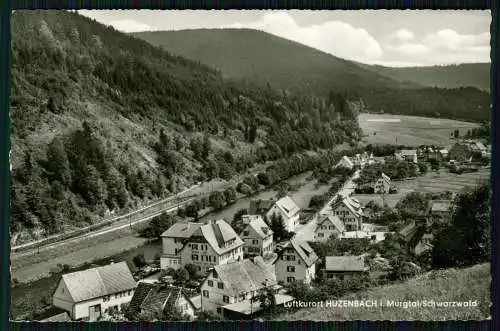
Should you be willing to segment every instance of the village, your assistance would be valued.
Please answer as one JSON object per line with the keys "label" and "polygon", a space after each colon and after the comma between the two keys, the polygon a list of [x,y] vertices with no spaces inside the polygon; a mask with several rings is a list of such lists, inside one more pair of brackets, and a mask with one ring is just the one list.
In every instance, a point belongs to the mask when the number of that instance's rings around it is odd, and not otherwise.
{"label": "village", "polygon": [[[434,230],[450,220],[454,206],[454,192],[443,192],[428,194],[417,202],[405,196],[403,205],[391,206],[385,202],[386,197],[399,193],[387,169],[397,168],[399,179],[417,177],[430,169],[458,174],[477,171],[482,167],[488,167],[492,147],[471,139],[462,139],[448,149],[441,146],[423,146],[413,149],[397,149],[392,156],[374,156],[373,151],[342,157],[335,167],[346,172],[348,177],[339,190],[327,198],[326,203],[315,209],[303,210],[287,195],[277,199],[251,200],[247,213],[230,222],[224,219],[201,222],[186,217],[161,233],[162,247],[159,260],[152,263],[137,261],[139,272],[132,272],[126,262],[119,262],[75,272],[63,274],[52,297],[52,308],[37,320],[44,321],[151,320],[173,319],[188,320],[212,318],[239,320],[262,318],[271,310],[282,309],[297,298],[294,284],[301,284],[311,289],[322,286],[333,280],[343,282],[355,278],[377,279],[379,283],[389,280],[396,273],[401,276],[397,280],[414,276],[425,269],[426,254],[431,250]],[[391,264],[390,255],[400,250],[409,260]],[[356,197],[370,195],[381,198],[381,204]],[[396,222],[391,218],[396,209],[400,219]]]}

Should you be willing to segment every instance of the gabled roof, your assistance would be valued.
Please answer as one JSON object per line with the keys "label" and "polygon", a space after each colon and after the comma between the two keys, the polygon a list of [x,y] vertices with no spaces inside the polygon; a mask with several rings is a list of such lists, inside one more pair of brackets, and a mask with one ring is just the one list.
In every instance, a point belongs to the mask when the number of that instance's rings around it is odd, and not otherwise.
{"label": "gabled roof", "polygon": [[390,177],[383,173],[382,172],[381,177],[382,179],[387,182],[390,183],[391,181]]}
{"label": "gabled roof", "polygon": [[271,209],[275,202],[274,200],[253,200],[250,202],[249,213],[250,214],[254,214],[264,213]]}
{"label": "gabled roof", "polygon": [[273,234],[273,232],[269,227],[264,221],[262,217],[257,217],[259,218],[252,218],[250,222],[247,226],[246,228],[252,228],[257,234],[262,239],[267,237]]}
{"label": "gabled roof", "polygon": [[312,266],[318,259],[318,257],[314,251],[307,242],[303,241],[300,241],[293,239],[288,243],[290,244],[298,254],[300,257],[308,267]]}
{"label": "gabled roof", "polygon": [[347,156],[343,156],[339,162],[338,162],[336,166],[342,165],[343,164],[348,166],[346,167],[352,168],[354,166],[354,162]]}
{"label": "gabled roof", "polygon": [[217,276],[224,284],[225,292],[236,297],[240,294],[258,290],[270,286],[277,285],[276,277],[269,267],[259,255],[253,259],[244,259],[244,260],[227,264],[214,266],[214,269],[217,274]]}
{"label": "gabled roof", "polygon": [[358,217],[363,215],[362,211],[361,206],[358,200],[344,195],[337,195],[337,197],[332,204],[332,210],[333,210],[341,204],[344,204],[352,213]]}
{"label": "gabled roof", "polygon": [[162,284],[157,284],[139,283],[137,288],[129,304],[129,309],[135,312],[160,310],[164,310],[166,307],[170,307],[175,305],[178,299],[183,295],[191,305],[195,308],[193,304],[189,300],[181,288],[179,287]]}
{"label": "gabled roof", "polygon": [[161,237],[182,238],[189,238],[197,229],[203,225],[203,223],[184,222],[180,222],[172,225],[169,229],[162,233]]}
{"label": "gabled roof", "polygon": [[49,317],[44,319],[40,320],[40,322],[68,322],[72,321],[70,317],[67,312],[63,312]]}
{"label": "gabled roof", "polygon": [[285,214],[288,218],[295,216],[300,210],[300,209],[297,205],[289,196],[285,196],[277,201],[276,204]]}
{"label": "gabled roof", "polygon": [[66,274],[62,276],[62,281],[64,281],[74,302],[79,302],[115,293],[133,289],[136,287],[136,283],[125,261],[104,266]]}
{"label": "gabled roof", "polygon": [[34,316],[33,320],[39,321],[42,322],[61,322],[72,321],[67,311],[61,308],[53,306],[51,306],[51,307],[39,314],[35,316]]}
{"label": "gabled roof", "polygon": [[325,256],[325,270],[334,272],[355,271],[366,271],[367,269],[365,265],[364,258],[363,256]]}
{"label": "gabled roof", "polygon": [[[214,222],[210,222],[198,228],[193,234],[193,236],[198,236],[203,237],[214,250],[218,255],[222,254],[243,244],[243,242],[231,226],[223,220],[219,220]],[[225,248],[225,244],[234,239],[234,244],[233,244]]]}
{"label": "gabled roof", "polygon": [[450,200],[436,200],[430,202],[430,211],[433,212],[447,212],[451,210],[453,205],[452,201]]}
{"label": "gabled roof", "polygon": [[342,233],[346,231],[345,227],[343,223],[338,216],[329,214],[323,214],[325,215],[320,215],[320,219],[318,222],[318,226],[325,225],[323,224],[328,223],[334,225],[338,231]]}

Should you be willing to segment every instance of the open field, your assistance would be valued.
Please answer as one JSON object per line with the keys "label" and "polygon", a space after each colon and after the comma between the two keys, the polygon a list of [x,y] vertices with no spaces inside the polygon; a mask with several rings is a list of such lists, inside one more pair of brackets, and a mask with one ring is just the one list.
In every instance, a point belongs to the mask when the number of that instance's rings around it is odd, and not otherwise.
{"label": "open field", "polygon": [[[276,320],[308,320],[323,321],[346,320],[474,320],[488,319],[490,315],[491,298],[490,293],[491,273],[490,264],[486,263],[463,269],[450,269],[431,272],[399,284],[384,286],[353,294],[342,298],[341,300],[375,300],[378,305],[363,307],[339,307],[335,308],[329,307],[307,308],[278,316]],[[404,307],[387,306],[387,300],[398,302],[414,302],[426,300],[434,300],[436,306],[402,308]],[[470,301],[476,301],[477,306],[462,307],[442,306],[438,307],[437,303],[452,302],[462,303]]]}
{"label": "open field", "polygon": [[396,115],[374,114],[359,114],[358,120],[363,133],[369,135],[363,139],[366,143],[375,144],[388,144],[412,146],[416,146],[424,144],[450,145],[454,142],[450,137],[451,132],[458,129],[462,135],[469,129],[479,126],[475,123],[444,119]]}
{"label": "open field", "polygon": [[[488,180],[490,173],[490,169],[486,168],[481,168],[478,172],[461,174],[461,175],[451,173],[444,169],[439,172],[429,172],[423,176],[412,179],[400,181],[393,181],[392,184],[399,189],[398,194],[385,194],[385,202],[392,208],[406,195],[411,192],[434,193],[438,193],[448,191],[457,193],[466,187],[473,187],[481,180]],[[384,201],[381,194],[355,194],[352,196],[356,198],[364,205],[372,200],[382,205]]]}

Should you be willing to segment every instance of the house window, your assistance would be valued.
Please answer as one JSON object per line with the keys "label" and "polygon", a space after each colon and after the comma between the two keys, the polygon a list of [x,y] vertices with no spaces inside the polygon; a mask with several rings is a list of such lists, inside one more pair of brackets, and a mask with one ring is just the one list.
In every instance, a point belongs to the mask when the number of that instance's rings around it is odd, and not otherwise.
{"label": "house window", "polygon": [[196,244],[192,244],[192,249],[194,250],[198,250],[198,245]]}
{"label": "house window", "polygon": [[330,226],[329,228],[330,230],[334,230],[334,226]]}
{"label": "house window", "polygon": [[295,272],[295,266],[287,266],[287,272]]}
{"label": "house window", "polygon": [[249,235],[249,231],[243,231],[243,236],[248,236]]}
{"label": "house window", "polygon": [[192,260],[194,261],[198,261],[198,255],[194,254],[192,256]]}
{"label": "house window", "polygon": [[291,261],[295,261],[295,255],[292,255],[288,256],[287,260]]}
{"label": "house window", "polygon": [[229,303],[229,297],[226,295],[224,295],[223,298],[223,302],[225,303]]}
{"label": "house window", "polygon": [[212,280],[208,280],[207,282],[208,286],[213,287],[213,281]]}
{"label": "house window", "polygon": [[292,283],[295,282],[295,277],[287,277],[287,281],[288,283]]}
{"label": "house window", "polygon": [[218,282],[218,288],[220,289],[224,289],[224,284],[222,282]]}
{"label": "house window", "polygon": [[203,290],[203,297],[209,298],[209,291],[205,290]]}
{"label": "house window", "polygon": [[252,240],[252,244],[256,245],[257,243],[258,245],[258,240]]}

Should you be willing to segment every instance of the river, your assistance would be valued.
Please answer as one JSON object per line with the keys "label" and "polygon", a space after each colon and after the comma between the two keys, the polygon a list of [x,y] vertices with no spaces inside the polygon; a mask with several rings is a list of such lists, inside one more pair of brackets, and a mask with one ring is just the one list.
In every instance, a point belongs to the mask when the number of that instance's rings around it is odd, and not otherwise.
{"label": "river", "polygon": [[[15,320],[19,315],[26,311],[26,304],[40,301],[42,297],[51,295],[56,286],[61,274],[51,276],[30,283],[17,286],[11,289],[11,302],[12,316]],[[326,193],[331,185],[322,185],[316,188],[316,180],[308,180],[311,175],[311,171],[292,177],[286,181],[293,186],[298,186],[296,190],[288,193],[301,208],[307,207],[312,196]],[[144,254],[146,260],[152,260],[156,254],[161,253],[161,242],[158,240],[144,245],[98,261],[94,261],[94,265],[104,265],[112,262],[126,261],[133,272],[136,269],[132,261],[134,256],[140,253]],[[241,209],[248,209],[250,200],[257,199],[268,199],[276,196],[277,191],[271,189],[259,193],[254,196],[240,199],[233,204],[222,210],[204,215],[201,220],[204,221],[211,219],[224,219],[230,223],[234,214]],[[88,265],[73,270],[80,270],[88,268]]]}

